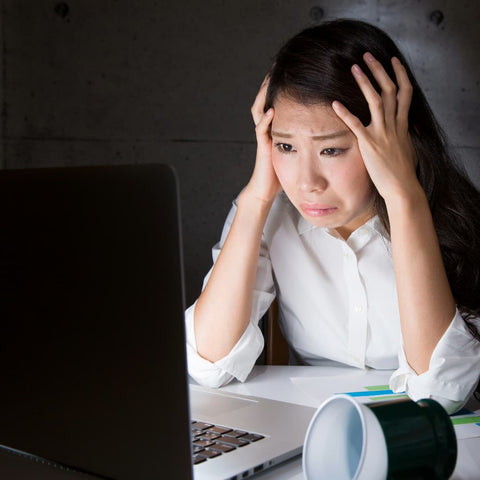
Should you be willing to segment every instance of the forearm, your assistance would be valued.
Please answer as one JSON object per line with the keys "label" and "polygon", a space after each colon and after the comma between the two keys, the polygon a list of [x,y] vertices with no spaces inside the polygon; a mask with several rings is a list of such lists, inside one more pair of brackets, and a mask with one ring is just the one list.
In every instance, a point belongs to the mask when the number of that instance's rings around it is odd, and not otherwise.
{"label": "forearm", "polygon": [[196,304],[194,321],[195,335],[198,353],[204,358],[212,362],[219,360],[229,353],[244,332],[250,319],[258,259],[263,228],[272,203],[262,203],[251,195],[247,187],[239,197],[237,211],[230,230],[207,284]]}
{"label": "forearm", "polygon": [[352,66],[352,73],[368,104],[371,115],[371,122],[366,126],[344,106],[334,101],[332,105],[335,112],[356,136],[360,152],[370,177],[378,192],[385,201],[389,218],[392,249],[404,347],[408,363],[419,374],[428,370],[431,356],[437,344],[453,319],[455,311],[455,304],[443,263],[440,249],[427,199],[416,176],[416,166],[419,161],[409,130],[409,112],[414,90],[406,69],[396,57],[391,58],[391,66],[394,72],[396,84],[379,61],[375,58],[367,51],[362,58],[382,91],[375,89],[368,77],[357,64]]}
{"label": "forearm", "polygon": [[405,352],[408,363],[419,375],[428,369],[431,356],[438,342],[448,327],[455,313],[455,303],[444,267],[439,245],[427,199],[419,185],[411,192],[386,203],[390,222],[392,249],[399,305],[402,332]]}

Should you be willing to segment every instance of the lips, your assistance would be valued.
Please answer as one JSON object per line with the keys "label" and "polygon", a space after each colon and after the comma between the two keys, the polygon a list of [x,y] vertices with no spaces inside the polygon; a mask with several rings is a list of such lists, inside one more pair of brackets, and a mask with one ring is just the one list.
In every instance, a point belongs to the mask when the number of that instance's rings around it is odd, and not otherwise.
{"label": "lips", "polygon": [[300,206],[301,210],[307,215],[313,217],[321,217],[329,215],[337,211],[337,207],[333,207],[328,205],[316,204],[302,203]]}

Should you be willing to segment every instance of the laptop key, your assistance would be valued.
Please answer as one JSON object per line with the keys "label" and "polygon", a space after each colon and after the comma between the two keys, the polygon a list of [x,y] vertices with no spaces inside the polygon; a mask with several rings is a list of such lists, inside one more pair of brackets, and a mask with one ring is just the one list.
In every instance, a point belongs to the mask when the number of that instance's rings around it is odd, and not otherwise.
{"label": "laptop key", "polygon": [[261,439],[266,438],[264,436],[257,434],[250,433],[240,438],[250,441],[248,442],[255,442]]}
{"label": "laptop key", "polygon": [[233,437],[236,438],[245,436],[248,432],[243,431],[239,430],[232,430],[230,431],[225,433],[224,435],[229,437]]}
{"label": "laptop key", "polygon": [[194,455],[203,451],[204,451],[204,447],[197,446],[193,446],[193,453]]}
{"label": "laptop key", "polygon": [[221,435],[210,432],[202,432],[201,436],[200,434],[200,439],[203,440],[214,440],[220,437],[220,436]]}
{"label": "laptop key", "polygon": [[215,426],[211,428],[208,428],[208,432],[211,432],[217,434],[222,435],[228,432],[232,431],[232,429],[230,428],[218,426]]}
{"label": "laptop key", "polygon": [[193,443],[194,446],[204,447],[208,447],[214,444],[214,442],[210,440],[195,440]]}
{"label": "laptop key", "polygon": [[230,445],[220,443],[216,443],[210,447],[209,446],[209,450],[214,450],[219,451],[223,453],[226,453],[231,451],[235,449],[235,447]]}
{"label": "laptop key", "polygon": [[219,442],[236,447],[242,447],[249,444],[249,442],[244,440],[240,438],[229,437],[223,436],[216,441]]}
{"label": "laptop key", "polygon": [[214,458],[222,454],[222,452],[217,451],[209,449],[207,449],[200,454],[200,455],[208,459]]}
{"label": "laptop key", "polygon": [[193,462],[195,465],[200,463],[206,461],[206,457],[200,456],[202,455],[198,454],[193,457]]}
{"label": "laptop key", "polygon": [[202,422],[193,421],[192,423],[192,427],[201,430],[205,430],[210,429],[214,425]]}

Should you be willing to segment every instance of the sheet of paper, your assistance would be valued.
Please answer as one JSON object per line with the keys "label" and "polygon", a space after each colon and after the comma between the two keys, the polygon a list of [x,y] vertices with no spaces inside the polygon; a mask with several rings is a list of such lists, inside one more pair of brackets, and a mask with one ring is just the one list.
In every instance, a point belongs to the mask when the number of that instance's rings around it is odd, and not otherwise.
{"label": "sheet of paper", "polygon": [[387,385],[390,377],[391,373],[379,371],[368,371],[364,372],[357,372],[354,374],[349,374],[337,376],[315,377],[291,377],[290,380],[295,386],[311,399],[313,404],[317,404],[318,406],[331,396],[338,393],[353,392],[360,390],[358,385]]}

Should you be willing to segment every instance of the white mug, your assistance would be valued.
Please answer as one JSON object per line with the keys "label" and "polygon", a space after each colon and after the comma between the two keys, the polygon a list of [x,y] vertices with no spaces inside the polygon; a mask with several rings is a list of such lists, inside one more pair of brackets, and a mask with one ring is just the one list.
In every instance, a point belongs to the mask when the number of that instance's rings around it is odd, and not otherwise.
{"label": "white mug", "polygon": [[443,407],[433,400],[427,399],[416,402],[406,399],[368,404],[360,404],[352,396],[340,394],[327,399],[317,410],[311,421],[306,434],[303,451],[303,469],[306,480],[384,480],[390,475],[400,478],[415,478],[442,479],[449,478],[455,466],[457,451],[456,438],[451,421]]}

